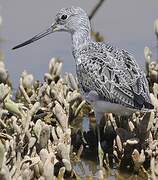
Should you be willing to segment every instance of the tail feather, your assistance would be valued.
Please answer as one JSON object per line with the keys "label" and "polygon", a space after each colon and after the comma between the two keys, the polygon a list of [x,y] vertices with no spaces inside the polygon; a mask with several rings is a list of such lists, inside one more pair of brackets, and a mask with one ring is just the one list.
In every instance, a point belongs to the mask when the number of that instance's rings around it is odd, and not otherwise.
{"label": "tail feather", "polygon": [[144,105],[145,109],[153,110],[154,108],[154,106],[150,103],[146,101],[145,100]]}
{"label": "tail feather", "polygon": [[154,110],[154,107],[151,103],[151,102],[146,101],[146,100],[141,94],[139,95],[135,93],[134,94],[134,103],[135,107],[139,108],[141,111],[143,109],[148,111],[153,110]]}

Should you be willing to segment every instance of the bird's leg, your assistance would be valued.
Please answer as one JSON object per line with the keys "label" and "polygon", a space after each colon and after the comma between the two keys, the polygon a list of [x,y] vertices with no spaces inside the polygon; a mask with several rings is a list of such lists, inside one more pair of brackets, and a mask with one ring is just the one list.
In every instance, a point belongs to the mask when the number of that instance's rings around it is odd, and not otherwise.
{"label": "bird's leg", "polygon": [[101,147],[101,144],[100,139],[101,141],[100,135],[100,131],[99,127],[102,116],[103,118],[103,113],[98,112],[95,108],[95,103],[98,99],[99,101],[99,97],[97,93],[98,92],[91,90],[93,91],[91,91],[86,95],[86,99],[90,104],[91,102],[91,104],[94,108],[95,115],[96,121],[97,134],[98,140],[98,150],[99,164],[101,169],[103,166],[103,159],[104,153]]}
{"label": "bird's leg", "polygon": [[98,140],[98,150],[99,164],[100,168],[104,167],[103,166],[103,159],[104,153],[101,146],[100,130],[99,126],[101,118],[103,117],[103,115],[99,113],[95,113],[96,121],[97,134]]}
{"label": "bird's leg", "polygon": [[100,168],[104,167],[103,166],[103,159],[104,153],[101,146],[100,137],[100,133],[99,124],[95,125],[97,126],[97,130],[98,142],[98,150],[99,164]]}

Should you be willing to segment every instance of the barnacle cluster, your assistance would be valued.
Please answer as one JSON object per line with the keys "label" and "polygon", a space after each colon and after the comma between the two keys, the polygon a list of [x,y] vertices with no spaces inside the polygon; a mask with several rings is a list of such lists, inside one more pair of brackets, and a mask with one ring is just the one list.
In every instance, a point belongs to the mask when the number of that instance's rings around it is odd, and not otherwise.
{"label": "barnacle cluster", "polygon": [[[24,71],[21,76],[19,84],[19,89],[17,90],[16,97],[13,96],[11,87],[7,83],[7,79],[0,82],[0,179],[14,179],[18,180],[25,179],[46,179],[51,180],[57,178],[62,179],[66,171],[66,173],[69,178],[75,176],[70,159],[71,143],[71,130],[69,122],[77,117],[85,103],[78,90],[77,82],[72,74],[66,74],[62,79],[60,74],[62,63],[59,59],[52,58],[49,65],[49,72],[44,75],[44,82],[42,83],[35,81],[33,75]],[[5,65],[3,71],[5,75]]]}
{"label": "barnacle cluster", "polygon": [[[97,160],[97,142],[95,124],[94,112],[81,96],[76,78],[71,74],[67,74],[62,77],[61,74],[62,63],[60,59],[52,58],[49,64],[49,71],[44,76],[44,81],[40,82],[35,80],[33,75],[25,71],[21,75],[18,89],[14,97],[12,88],[8,83],[7,79],[0,82],[0,179],[8,180],[9,179],[41,179],[61,179],[66,178],[70,179],[84,177],[94,177],[100,179],[105,179],[111,172],[111,168],[115,165],[118,170],[115,176],[122,177],[124,173],[133,175],[134,179],[136,176],[150,178],[157,178],[158,156],[158,82],[156,78],[152,76],[153,71],[158,71],[156,68],[157,63],[148,60],[146,65],[148,72],[148,79],[150,80],[151,98],[153,104],[155,108],[155,112],[143,114],[138,112],[129,117],[118,117],[111,114],[105,115],[100,124],[101,140],[101,144],[104,151],[104,169],[96,169],[94,173],[88,172],[84,174],[78,172],[79,165],[86,158],[92,160]],[[82,124],[82,120],[86,118],[89,123],[89,129],[85,130]],[[3,64],[3,73],[7,72]]]}

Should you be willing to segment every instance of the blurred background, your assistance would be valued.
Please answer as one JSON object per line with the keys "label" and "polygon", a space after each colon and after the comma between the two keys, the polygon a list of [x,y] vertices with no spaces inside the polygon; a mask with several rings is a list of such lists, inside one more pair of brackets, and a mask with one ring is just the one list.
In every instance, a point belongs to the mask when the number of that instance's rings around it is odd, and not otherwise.
{"label": "blurred background", "polygon": [[[63,32],[52,34],[30,45],[14,51],[11,50],[12,47],[30,38],[36,34],[42,31],[51,25],[58,10],[63,7],[75,6],[79,6],[86,10],[89,15],[95,5],[99,1],[95,0],[44,0],[0,0],[0,15],[3,20],[0,33],[1,40],[0,47],[3,51],[5,56],[4,60],[12,80],[14,88],[18,86],[18,80],[23,70],[26,70],[34,75],[36,79],[42,80],[43,74],[47,72],[49,60],[53,57],[59,57],[64,61],[63,72],[70,72],[75,73],[75,64],[71,52],[71,36]],[[144,65],[144,47],[149,46],[152,50],[154,56],[156,56],[156,39],[154,34],[153,25],[154,21],[158,18],[158,0],[109,0],[105,0],[101,7],[97,12],[91,22],[93,30],[102,34],[107,42],[108,41],[114,45],[128,50],[133,53],[139,64],[142,66]]]}

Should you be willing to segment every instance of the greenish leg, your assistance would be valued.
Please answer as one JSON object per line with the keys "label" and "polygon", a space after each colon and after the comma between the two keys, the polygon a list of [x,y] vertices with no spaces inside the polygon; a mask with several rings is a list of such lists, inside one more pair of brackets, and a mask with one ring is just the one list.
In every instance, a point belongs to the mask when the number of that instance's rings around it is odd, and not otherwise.
{"label": "greenish leg", "polygon": [[99,164],[100,168],[104,167],[103,166],[103,161],[104,153],[101,146],[100,139],[101,141],[100,135],[100,131],[99,127],[100,121],[102,117],[102,114],[95,113],[96,117],[96,126],[97,130],[98,142],[98,150]]}
{"label": "greenish leg", "polygon": [[101,146],[100,139],[100,131],[98,123],[97,125],[97,129],[98,143],[98,150],[99,164],[100,168],[104,167],[103,166],[103,161],[104,153]]}

